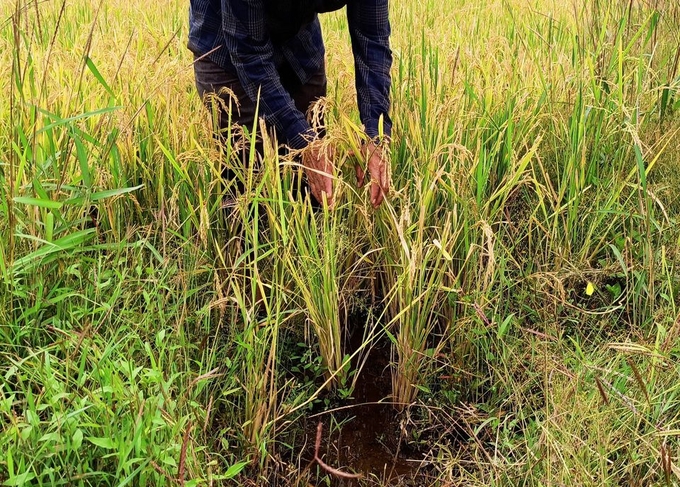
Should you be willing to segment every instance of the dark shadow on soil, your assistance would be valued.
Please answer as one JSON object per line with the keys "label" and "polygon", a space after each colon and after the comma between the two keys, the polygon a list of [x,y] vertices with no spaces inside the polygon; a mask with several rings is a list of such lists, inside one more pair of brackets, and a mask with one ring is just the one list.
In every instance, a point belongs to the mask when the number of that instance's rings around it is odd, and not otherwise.
{"label": "dark shadow on soil", "polygon": [[[347,473],[361,474],[361,479],[345,479],[328,473],[316,464],[311,468],[317,472],[318,485],[327,485],[322,478],[328,476],[330,485],[340,487],[381,485],[402,486],[426,485],[425,471],[421,466],[424,452],[419,452],[408,446],[400,425],[400,415],[391,403],[390,342],[385,338],[373,346],[360,373],[353,396],[331,412],[308,417],[305,429],[308,447],[302,457],[307,461],[313,460],[316,429],[320,421],[324,425],[319,456],[329,466]],[[363,330],[350,324],[347,352],[351,353],[361,345]]]}

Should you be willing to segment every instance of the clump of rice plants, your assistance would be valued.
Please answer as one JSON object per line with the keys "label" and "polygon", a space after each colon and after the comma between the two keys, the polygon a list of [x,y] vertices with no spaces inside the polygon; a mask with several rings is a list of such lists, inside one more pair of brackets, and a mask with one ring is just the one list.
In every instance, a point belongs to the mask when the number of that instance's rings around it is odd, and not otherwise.
{"label": "clump of rice plants", "polygon": [[[416,466],[410,480],[393,475],[394,485],[473,485],[674,485],[678,483],[680,406],[678,229],[680,170],[680,15],[677,2],[596,1],[573,6],[540,0],[530,5],[516,0],[391,2],[393,55],[391,193],[378,210],[353,182],[359,126],[350,47],[343,12],[322,16],[328,58],[327,143],[336,151],[336,207],[316,211],[296,192],[298,161],[278,154],[269,141],[246,169],[235,161],[236,148],[213,140],[211,120],[194,90],[185,2],[13,1],[0,4],[0,57],[8,75],[0,79],[0,396],[0,485],[213,485],[235,480],[244,485],[332,483],[331,474],[309,461],[317,454],[345,451],[331,436],[351,424],[352,398],[374,346],[385,339],[391,349],[392,396],[381,400],[394,406],[399,449],[390,454]],[[222,175],[226,164],[238,174],[246,189],[235,197]],[[378,468],[356,482],[373,486],[392,475]],[[318,421],[328,424],[322,445],[312,452]],[[357,471],[324,458],[337,471]],[[244,132],[268,138],[259,125]],[[349,325],[362,340],[349,344]]]}

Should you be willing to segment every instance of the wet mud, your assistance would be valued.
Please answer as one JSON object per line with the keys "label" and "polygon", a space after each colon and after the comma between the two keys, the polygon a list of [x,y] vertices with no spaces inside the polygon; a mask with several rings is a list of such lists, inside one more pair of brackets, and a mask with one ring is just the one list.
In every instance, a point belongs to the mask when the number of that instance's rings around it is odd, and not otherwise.
{"label": "wet mud", "polygon": [[[309,418],[308,436],[312,437],[312,430],[321,421],[324,426],[319,455],[326,464],[343,472],[361,475],[359,479],[344,478],[327,472],[318,466],[318,478],[328,475],[333,486],[341,487],[378,485],[385,486],[400,486],[423,485],[424,475],[422,464],[423,455],[408,445],[405,430],[400,424],[403,419],[391,403],[390,343],[386,340],[374,345],[360,373],[352,396],[332,412]],[[356,349],[362,340],[350,336],[349,349]],[[313,458],[314,452],[307,456]],[[326,485],[324,481],[317,485]]]}

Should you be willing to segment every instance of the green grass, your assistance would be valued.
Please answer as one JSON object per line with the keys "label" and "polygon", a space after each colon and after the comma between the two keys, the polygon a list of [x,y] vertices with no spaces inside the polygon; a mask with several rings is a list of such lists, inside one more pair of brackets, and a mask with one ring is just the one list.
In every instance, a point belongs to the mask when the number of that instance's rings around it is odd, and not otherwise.
{"label": "green grass", "polygon": [[[353,151],[358,135],[350,44],[342,13],[323,16],[329,68],[328,139],[337,149],[340,196],[336,210],[316,213],[290,195],[297,166],[269,151],[260,167],[244,172],[228,147],[217,147],[210,133],[210,120],[194,90],[190,53],[186,49],[187,15],[185,2],[37,2],[18,0],[0,6],[0,57],[9,75],[0,79],[0,428],[0,485],[241,485],[330,483],[330,478],[302,461],[302,418],[339,405],[355,391],[367,353],[378,340],[390,340],[393,400],[400,413],[404,446],[429,464],[421,485],[680,485],[680,337],[678,228],[680,173],[680,11],[673,1],[595,3],[566,7],[550,1],[392,2],[393,94],[392,194],[378,211],[353,184]],[[248,187],[232,208],[223,208],[222,160],[231,166]],[[357,351],[345,347],[348,315],[366,317],[363,344]]]}

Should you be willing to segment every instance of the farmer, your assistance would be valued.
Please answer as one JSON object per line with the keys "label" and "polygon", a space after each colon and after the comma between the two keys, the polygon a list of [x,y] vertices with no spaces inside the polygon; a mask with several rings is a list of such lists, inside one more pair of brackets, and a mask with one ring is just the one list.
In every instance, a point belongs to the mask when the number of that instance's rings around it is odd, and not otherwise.
{"label": "farmer", "polygon": [[[329,151],[325,150],[320,141],[321,135],[312,128],[305,115],[312,102],[326,95],[325,52],[319,20],[316,14],[346,8],[355,66],[358,105],[367,140],[362,146],[362,155],[371,178],[370,201],[377,208],[389,190],[386,149],[391,131],[390,106],[390,71],[392,57],[389,45],[390,27],[388,15],[388,0],[190,0],[190,29],[188,46],[195,56],[195,81],[199,93],[206,101],[206,94],[223,97],[224,103],[217,106],[229,107],[229,95],[222,90],[227,87],[238,98],[239,108],[230,112],[222,108],[219,115],[220,132],[228,128],[229,120],[249,128],[253,126],[256,108],[269,126],[274,128],[278,138],[293,149],[301,150],[303,166],[312,195],[321,203],[325,195],[329,206],[334,202],[333,182],[334,166]],[[356,172],[359,188],[364,184],[364,170],[357,164]],[[379,126],[382,120],[384,140],[379,140]]]}

